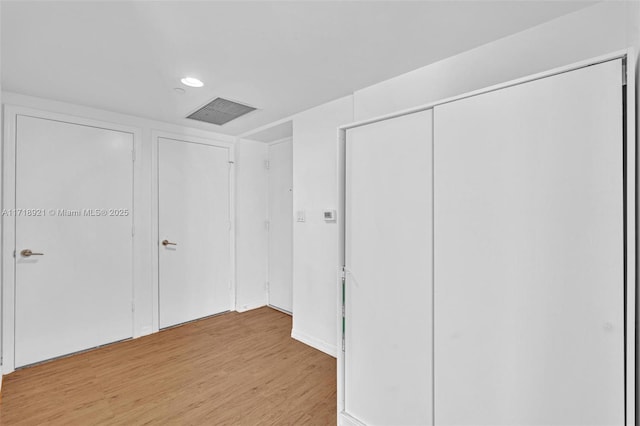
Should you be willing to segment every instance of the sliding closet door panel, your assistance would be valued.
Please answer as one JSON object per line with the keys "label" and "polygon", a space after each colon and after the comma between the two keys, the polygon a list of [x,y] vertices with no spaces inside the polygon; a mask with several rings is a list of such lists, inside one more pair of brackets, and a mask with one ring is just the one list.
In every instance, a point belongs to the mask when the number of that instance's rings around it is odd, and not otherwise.
{"label": "sliding closet door panel", "polygon": [[624,299],[623,158],[621,60],[616,60],[447,104],[434,109],[434,189],[435,423],[442,425],[622,425],[624,420]]}
{"label": "sliding closet door panel", "polygon": [[349,130],[347,136],[346,173],[346,261],[347,269],[345,319],[345,408],[347,413],[368,425],[427,425],[432,423],[432,236],[432,111],[426,111]]}

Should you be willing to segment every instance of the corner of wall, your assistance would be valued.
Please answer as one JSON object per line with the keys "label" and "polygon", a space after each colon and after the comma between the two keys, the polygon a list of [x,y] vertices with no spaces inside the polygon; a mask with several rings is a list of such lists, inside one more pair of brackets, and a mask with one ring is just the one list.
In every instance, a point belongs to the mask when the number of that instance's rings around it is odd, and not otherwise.
{"label": "corner of wall", "polygon": [[326,353],[336,357],[338,316],[337,305],[338,296],[335,270],[339,265],[338,246],[339,233],[337,222],[325,222],[323,215],[325,209],[338,210],[337,173],[337,149],[338,127],[353,121],[353,96],[349,95],[316,107],[294,116],[293,137],[293,210],[305,212],[305,221],[294,222],[293,231],[294,248],[293,263],[293,326],[292,337]]}
{"label": "corner of wall", "polygon": [[292,331],[291,336],[294,339],[323,352],[335,358],[337,357],[337,347],[335,344],[331,344],[315,337],[303,332],[299,331],[294,328]]}
{"label": "corner of wall", "polygon": [[259,301],[258,301],[246,303],[241,306],[236,306],[236,311],[240,313],[243,313],[252,310],[267,306],[266,300],[261,300]]}
{"label": "corner of wall", "polygon": [[419,106],[547,70],[625,49],[631,44],[638,45],[637,32],[634,39],[627,34],[640,18],[630,8],[638,7],[637,2],[603,1],[533,27],[450,57],[356,91],[354,95],[355,120],[360,121]]}

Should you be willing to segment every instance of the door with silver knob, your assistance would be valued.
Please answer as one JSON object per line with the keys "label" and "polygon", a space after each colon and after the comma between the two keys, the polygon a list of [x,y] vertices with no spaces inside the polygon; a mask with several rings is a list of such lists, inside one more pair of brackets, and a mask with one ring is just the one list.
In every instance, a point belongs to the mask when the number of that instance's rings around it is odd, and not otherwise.
{"label": "door with silver knob", "polygon": [[[15,368],[126,338],[132,337],[132,263],[133,135],[125,132],[19,115],[17,119],[15,250]],[[104,210],[108,214],[97,216],[95,212]],[[109,210],[120,214],[109,216]]]}
{"label": "door with silver knob", "polygon": [[229,178],[230,168],[228,148],[159,137],[158,142],[158,215],[159,243],[158,247],[159,275],[159,327],[163,328],[229,310],[230,306],[230,227]]}

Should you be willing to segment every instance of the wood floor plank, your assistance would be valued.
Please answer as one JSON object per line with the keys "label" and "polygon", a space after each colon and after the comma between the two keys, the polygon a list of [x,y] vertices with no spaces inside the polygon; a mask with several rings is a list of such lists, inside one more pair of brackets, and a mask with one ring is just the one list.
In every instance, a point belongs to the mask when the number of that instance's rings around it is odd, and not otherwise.
{"label": "wood floor plank", "polygon": [[233,312],[197,321],[137,339],[118,343],[17,371],[5,377],[0,402],[0,425],[243,425],[332,425],[336,423],[336,360],[331,357],[290,338],[291,317],[271,308],[261,308],[241,314]]}

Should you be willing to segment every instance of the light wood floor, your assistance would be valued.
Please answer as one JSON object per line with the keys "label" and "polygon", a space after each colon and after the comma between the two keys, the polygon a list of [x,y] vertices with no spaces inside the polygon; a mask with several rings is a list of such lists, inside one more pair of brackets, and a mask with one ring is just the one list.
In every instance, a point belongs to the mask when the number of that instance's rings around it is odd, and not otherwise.
{"label": "light wood floor", "polygon": [[0,425],[18,425],[176,424],[185,425],[331,425],[336,423],[336,364],[335,359],[290,338],[291,317],[266,307],[240,314],[230,313],[198,321],[138,339],[115,344],[14,372],[4,378],[0,406]]}

